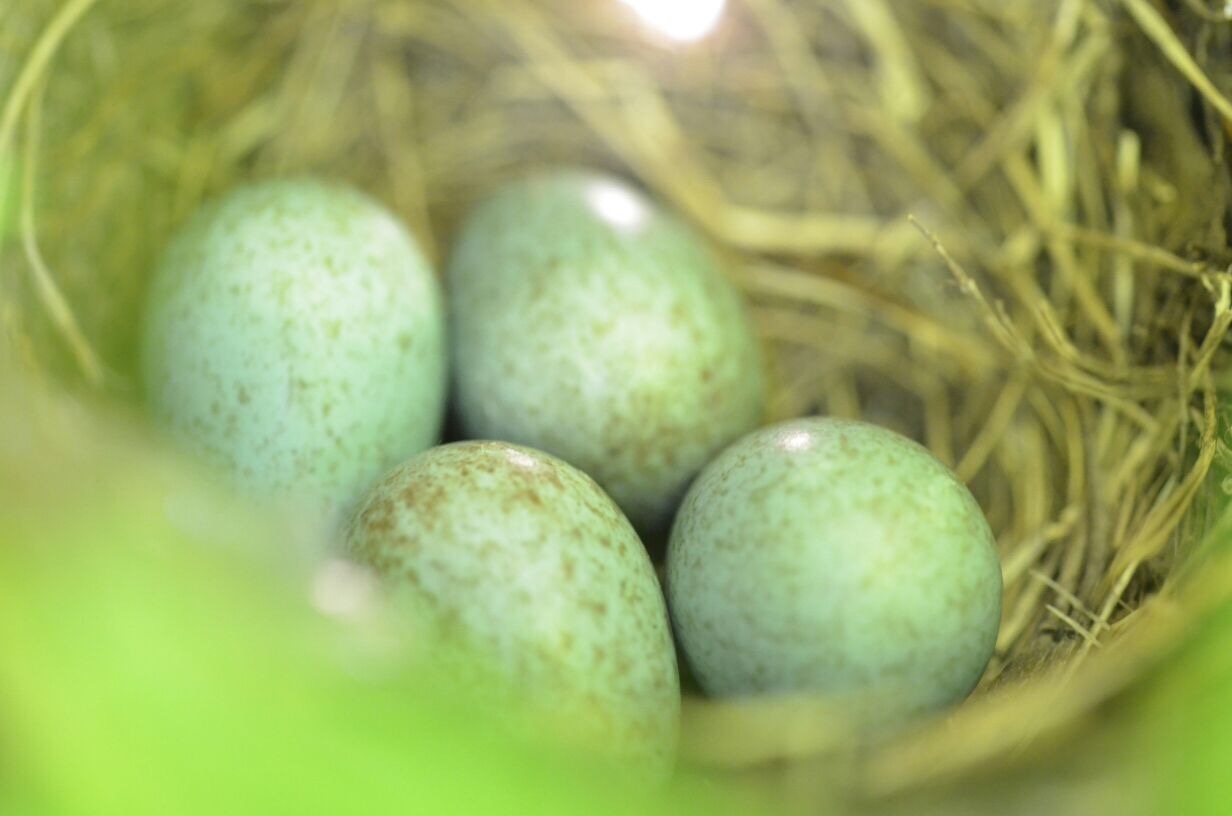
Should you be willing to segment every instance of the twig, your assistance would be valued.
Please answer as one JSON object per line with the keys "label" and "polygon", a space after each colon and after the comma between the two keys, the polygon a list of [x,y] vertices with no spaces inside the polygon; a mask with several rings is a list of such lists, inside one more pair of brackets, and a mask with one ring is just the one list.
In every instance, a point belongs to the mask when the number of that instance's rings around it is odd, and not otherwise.
{"label": "twig", "polygon": [[73,312],[58,286],[39,249],[34,216],[34,183],[41,118],[43,85],[41,83],[33,96],[27,118],[20,216],[20,228],[23,247],[31,269],[38,294],[52,322],[66,342],[87,382],[93,386],[101,385],[104,378],[103,367],[97,355],[83,333]]}
{"label": "twig", "polygon": [[1148,38],[1152,40],[1165,56],[1181,73],[1225,119],[1232,123],[1232,102],[1222,94],[1197,63],[1159,12],[1146,0],[1120,0]]}

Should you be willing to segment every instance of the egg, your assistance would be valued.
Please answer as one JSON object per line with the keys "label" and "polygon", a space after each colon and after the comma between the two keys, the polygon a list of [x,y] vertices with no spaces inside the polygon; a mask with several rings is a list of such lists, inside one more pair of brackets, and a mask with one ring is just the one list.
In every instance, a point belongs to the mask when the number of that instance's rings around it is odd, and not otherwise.
{"label": "egg", "polygon": [[427,451],[390,472],[362,503],[347,533],[347,551],[420,603],[411,605],[436,628],[474,645],[510,684],[524,707],[563,736],[625,763],[639,774],[662,778],[670,768],[677,737],[680,700],[678,673],[665,603],[652,565],[633,528],[614,503],[588,476],[558,459],[532,449],[498,442],[457,442]]}
{"label": "egg", "polygon": [[664,531],[688,483],[717,451],[759,423],[765,398],[760,352],[738,294],[704,241],[691,228],[618,179],[583,171],[554,171],[513,182],[478,207],[463,225],[449,264],[446,281],[458,412],[464,432],[471,437],[503,439],[551,452],[592,475],[644,534]]}
{"label": "egg", "polygon": [[266,495],[293,496],[337,514],[393,465],[438,441],[447,386],[444,311],[439,285],[425,257],[405,227],[374,201],[350,188],[310,179],[264,181],[240,188],[198,212],[171,241],[151,281],[142,340],[143,376],[151,412],[204,458],[224,468],[239,486]]}
{"label": "egg", "polygon": [[807,418],[760,429],[731,446],[703,471],[686,496],[672,531],[667,556],[668,598],[679,642],[703,689],[717,696],[824,693],[849,702],[856,716],[891,723],[959,701],[975,687],[993,652],[1000,619],[1002,586],[999,560],[988,525],[971,493],[946,466],[913,441],[878,426],[836,419]]}

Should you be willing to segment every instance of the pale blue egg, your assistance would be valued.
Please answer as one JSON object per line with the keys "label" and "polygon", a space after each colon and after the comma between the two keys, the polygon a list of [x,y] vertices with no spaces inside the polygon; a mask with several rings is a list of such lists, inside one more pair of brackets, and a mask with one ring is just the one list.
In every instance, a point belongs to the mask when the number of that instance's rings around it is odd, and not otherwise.
{"label": "pale blue egg", "polygon": [[439,286],[427,261],[407,229],[376,202],[352,189],[312,180],[268,181],[240,188],[200,211],[173,239],[152,280],[142,342],[144,383],[152,412],[195,451],[226,470],[238,485],[265,494],[291,495],[317,504],[328,513],[347,505],[391,466],[439,440],[446,388],[445,324]]}
{"label": "pale blue egg", "polygon": [[433,448],[387,474],[361,505],[347,535],[348,550],[360,561],[373,567],[418,603],[410,605],[431,628],[442,627],[451,640],[472,643],[513,687],[520,705],[562,736],[624,763],[651,778],[663,778],[671,767],[677,738],[680,698],[676,659],[664,600],[652,564],[630,522],[591,478],[561,460],[531,449],[499,442],[462,442]]}
{"label": "pale blue egg", "polygon": [[878,720],[893,720],[960,701],[974,688],[992,655],[1001,615],[1001,569],[991,532],[974,498],[954,474],[920,445],[885,429],[858,422],[814,418],[788,422],[754,432],[731,446],[702,472],[685,499],[672,531],[667,560],[669,602],[680,643],[702,687],[718,696],[806,693],[834,694]]}
{"label": "pale blue egg", "polygon": [[755,426],[763,413],[764,387],[760,351],[737,291],[724,275],[716,255],[695,231],[622,180],[583,171],[555,171],[512,183],[477,208],[464,225],[448,266],[447,285],[458,412],[468,436],[509,440],[554,453],[594,477],[643,532],[665,531],[689,480],[724,446]]}

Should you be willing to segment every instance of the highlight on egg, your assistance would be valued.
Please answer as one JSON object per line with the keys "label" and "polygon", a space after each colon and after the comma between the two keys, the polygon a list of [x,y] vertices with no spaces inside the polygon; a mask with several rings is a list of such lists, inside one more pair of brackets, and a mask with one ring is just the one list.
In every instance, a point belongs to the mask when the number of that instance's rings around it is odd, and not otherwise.
{"label": "highlight on egg", "polygon": [[295,497],[321,509],[322,515],[338,514],[389,467],[438,441],[446,391],[445,323],[440,287],[426,258],[406,228],[378,203],[350,187],[309,179],[265,181],[241,187],[202,209],[173,237],[154,274],[147,302],[141,345],[144,387],[152,414],[196,454],[221,468],[235,484],[258,495]]}
{"label": "highlight on egg", "polygon": [[675,629],[688,664],[706,691],[719,697],[820,692],[843,700],[859,718],[892,723],[960,701],[974,688],[993,652],[1001,614],[1002,573],[992,534],[973,496],[948,468],[915,442],[873,424],[812,417],[761,429],[736,442],[706,468],[689,491],[676,520],[668,548],[667,591]]}
{"label": "highlight on egg", "polygon": [[762,415],[765,388],[760,351],[737,290],[724,274],[719,258],[698,233],[622,179],[584,170],[554,170],[509,183],[476,208],[463,225],[452,252],[446,276],[457,413],[469,437],[504,439],[548,451],[587,472],[613,497],[643,534],[664,533],[689,481],[722,447],[756,426]]}

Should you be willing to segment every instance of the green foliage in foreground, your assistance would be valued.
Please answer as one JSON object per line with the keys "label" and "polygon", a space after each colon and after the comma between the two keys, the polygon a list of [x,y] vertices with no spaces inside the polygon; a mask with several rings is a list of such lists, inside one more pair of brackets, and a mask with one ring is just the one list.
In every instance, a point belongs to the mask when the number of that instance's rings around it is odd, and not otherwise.
{"label": "green foliage in foreground", "polygon": [[[235,500],[151,446],[129,423],[103,419],[67,400],[24,389],[0,375],[0,812],[8,816],[216,816],[221,813],[644,814],[750,812],[725,789],[640,792],[620,785],[610,771],[548,754],[542,748],[504,736],[470,706],[421,673],[381,615],[331,619],[311,604],[312,563],[284,525]],[[1111,644],[1100,669],[1058,689],[1058,702],[1078,693],[1098,700],[1079,726],[1039,737],[1008,758],[923,790],[914,787],[889,801],[851,802],[845,812],[878,814],[1087,812],[1216,814],[1232,797],[1226,769],[1232,758],[1232,510],[1214,511],[1176,586],[1124,642]],[[817,802],[826,791],[820,776],[809,798]]]}
{"label": "green foliage in foreground", "polygon": [[1163,807],[1158,812],[1182,813],[1191,816],[1226,814],[1232,799],[1232,779],[1227,772],[1232,765],[1232,602],[1224,602],[1168,660],[1168,665],[1139,702],[1139,713],[1143,726],[1137,747],[1154,761],[1144,764],[1143,773],[1152,774],[1161,788]]}
{"label": "green foliage in foreground", "polygon": [[16,235],[18,224],[20,178],[17,161],[11,151],[0,150],[0,249],[4,246],[10,238]]}
{"label": "green foliage in foreground", "polygon": [[677,790],[653,793],[620,788],[602,768],[577,765],[502,736],[451,696],[412,670],[396,649],[361,624],[343,624],[312,609],[306,565],[273,554],[287,533],[164,458],[123,425],[101,422],[63,401],[16,394],[12,382],[0,391],[0,721],[0,813],[51,816],[358,813],[501,814],[715,813],[714,803]]}

